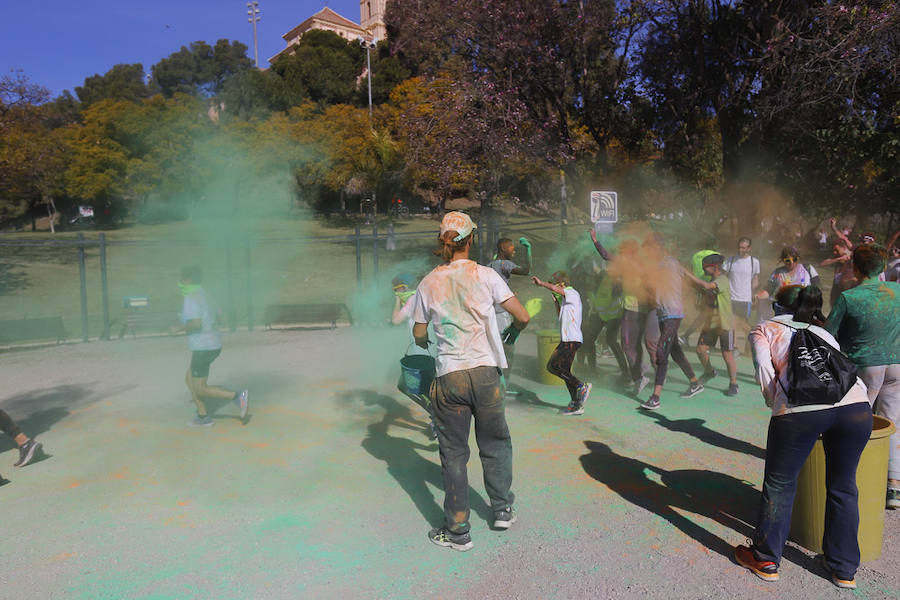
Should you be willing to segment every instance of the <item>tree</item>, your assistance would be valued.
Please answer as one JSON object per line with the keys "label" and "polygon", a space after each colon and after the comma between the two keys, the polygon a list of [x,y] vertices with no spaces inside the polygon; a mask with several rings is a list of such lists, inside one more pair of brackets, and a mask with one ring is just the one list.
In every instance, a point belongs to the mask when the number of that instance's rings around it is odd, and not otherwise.
{"label": "tree", "polygon": [[[389,3],[386,19],[392,51],[407,64],[420,63],[419,73],[434,76],[439,71],[449,72],[462,81],[512,100],[524,109],[529,126],[514,129],[519,146],[526,149],[539,137],[543,156],[552,166],[567,168],[580,198],[586,182],[573,167],[575,161],[592,164],[586,171],[608,173],[614,168],[609,153],[614,147],[623,152],[643,150],[644,128],[636,121],[638,100],[628,64],[634,51],[634,38],[641,25],[634,3],[557,1],[524,3],[513,0],[462,0],[456,3],[433,0],[414,3]],[[576,129],[583,126],[594,143],[587,147],[576,141]]]}
{"label": "tree", "polygon": [[21,216],[28,210],[42,203],[46,205],[52,231],[56,210],[53,196],[60,192],[65,157],[63,144],[58,133],[48,128],[41,105],[49,99],[49,90],[31,82],[20,70],[12,74],[0,77],[0,221]]}
{"label": "tree", "polygon": [[195,94],[207,97],[220,93],[227,78],[253,67],[253,61],[246,56],[247,46],[239,42],[220,38],[213,47],[204,41],[195,41],[188,47],[182,46],[180,50],[152,66],[152,81],[167,98],[177,93]]}
{"label": "tree", "polygon": [[365,60],[364,51],[357,43],[350,42],[332,32],[320,30],[311,30],[303,35],[295,46],[293,54],[282,54],[272,66],[272,70],[282,78],[287,86],[296,94],[324,104],[353,104],[355,97],[359,79],[364,67]]}
{"label": "tree", "polygon": [[98,101],[106,99],[134,101],[151,96],[151,90],[145,85],[143,68],[142,64],[119,64],[114,66],[102,76],[97,74],[85,79],[83,86],[74,88],[83,105],[88,106]]}
{"label": "tree", "polygon": [[785,23],[767,42],[762,84],[758,104],[758,127],[761,143],[772,155],[770,166],[778,181],[793,192],[801,210],[817,218],[855,211],[858,223],[867,223],[874,215],[889,214],[886,229],[900,212],[896,200],[900,195],[900,123],[896,116],[900,110],[900,10],[895,2],[858,2],[846,5],[821,2],[811,6],[808,19],[798,23]]}

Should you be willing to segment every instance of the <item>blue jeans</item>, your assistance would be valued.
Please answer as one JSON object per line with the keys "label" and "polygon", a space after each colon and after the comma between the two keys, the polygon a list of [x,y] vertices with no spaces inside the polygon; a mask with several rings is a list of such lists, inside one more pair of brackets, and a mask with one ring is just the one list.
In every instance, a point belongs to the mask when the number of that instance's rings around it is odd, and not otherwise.
{"label": "blue jeans", "polygon": [[494,512],[511,507],[515,498],[511,491],[512,475],[512,443],[506,419],[498,368],[485,366],[448,373],[436,379],[432,387],[433,413],[437,428],[445,496],[444,505],[445,525],[452,533],[466,533],[470,530],[467,466],[470,453],[468,440],[472,417],[474,417],[476,440],[483,469],[484,484]]}
{"label": "blue jeans", "polygon": [[828,568],[837,576],[847,579],[853,578],[860,563],[860,553],[857,539],[859,522],[856,472],[860,456],[869,439],[872,428],[872,410],[865,401],[835,408],[789,414],[770,418],[769,422],[764,481],[757,526],[752,540],[755,558],[780,564],[783,549],[790,528],[791,514],[799,473],[818,438],[822,437],[826,462],[826,490],[825,525],[822,546]]}

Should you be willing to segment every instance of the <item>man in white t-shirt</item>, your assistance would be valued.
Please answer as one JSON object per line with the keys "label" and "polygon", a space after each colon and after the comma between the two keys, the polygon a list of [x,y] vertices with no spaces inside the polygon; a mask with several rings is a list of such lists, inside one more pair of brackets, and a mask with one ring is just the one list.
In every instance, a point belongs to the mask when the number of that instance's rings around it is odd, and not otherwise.
{"label": "man in white t-shirt", "polygon": [[583,382],[570,372],[577,351],[583,343],[582,324],[582,302],[579,294],[570,284],[568,275],[561,270],[550,276],[549,282],[544,282],[535,276],[531,277],[534,283],[551,291],[558,310],[561,340],[551,355],[547,365],[547,370],[564,381],[570,395],[570,403],[561,413],[565,415],[578,415],[584,413],[584,405],[589,395],[592,384]]}
{"label": "man in white t-shirt", "polygon": [[[474,224],[467,214],[450,211],[442,220],[439,239],[441,256],[445,262],[423,278],[417,289],[413,311],[414,326],[413,333],[418,346],[428,348],[427,325],[431,323],[437,340],[436,373],[431,396],[434,417],[437,427],[445,495],[444,504],[444,526],[429,531],[429,538],[434,544],[462,551],[472,549],[469,518],[469,491],[466,467],[469,455],[468,437],[473,416],[486,489],[494,515],[494,529],[507,529],[516,519],[512,489],[512,443],[505,417],[504,400],[499,371],[507,366],[502,343],[513,343],[529,321],[529,315],[502,278],[493,269],[480,265],[469,259]],[[500,305],[513,315],[514,322],[502,332],[497,331],[495,305]]]}
{"label": "man in white t-shirt", "polygon": [[249,393],[246,389],[236,393],[225,389],[208,385],[207,380],[211,363],[220,355],[222,347],[222,337],[217,324],[216,311],[206,291],[201,287],[202,273],[198,267],[191,267],[182,268],[179,286],[184,297],[181,326],[173,328],[174,333],[186,333],[188,337],[188,345],[192,353],[191,362],[186,375],[186,382],[196,406],[197,412],[196,417],[187,424],[193,427],[206,427],[214,425],[202,398],[219,398],[233,401],[240,409],[241,420],[245,421],[248,409]]}
{"label": "man in white t-shirt", "polygon": [[745,336],[749,335],[754,295],[759,286],[760,265],[759,260],[751,255],[752,242],[749,237],[740,237],[737,246],[738,254],[730,257],[725,261],[723,267],[727,274],[731,291],[730,295],[733,315],[737,317],[736,328],[742,330]]}

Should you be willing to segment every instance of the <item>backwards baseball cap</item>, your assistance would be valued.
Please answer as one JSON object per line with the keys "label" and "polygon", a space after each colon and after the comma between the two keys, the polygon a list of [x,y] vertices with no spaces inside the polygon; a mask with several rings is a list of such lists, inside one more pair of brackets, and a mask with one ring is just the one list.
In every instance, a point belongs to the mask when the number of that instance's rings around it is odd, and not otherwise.
{"label": "backwards baseball cap", "polygon": [[459,241],[470,235],[475,228],[475,225],[470,217],[464,213],[456,211],[452,211],[445,214],[441,223],[440,232],[442,238],[447,231],[456,231],[458,234],[453,241]]}
{"label": "backwards baseball cap", "polygon": [[720,265],[724,264],[724,256],[720,254],[711,254],[706,256],[702,260],[702,266],[704,267],[715,264]]}

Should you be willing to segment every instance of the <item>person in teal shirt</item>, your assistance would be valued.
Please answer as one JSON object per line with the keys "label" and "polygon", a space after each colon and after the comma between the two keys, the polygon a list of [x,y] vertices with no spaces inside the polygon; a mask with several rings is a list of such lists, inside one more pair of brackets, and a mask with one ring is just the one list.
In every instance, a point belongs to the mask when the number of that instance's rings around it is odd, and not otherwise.
{"label": "person in teal shirt", "polygon": [[[887,255],[885,248],[875,244],[863,244],[853,249],[852,260],[855,277],[860,281],[859,285],[841,293],[827,319],[825,327],[838,341],[841,347],[858,367],[860,377],[867,387],[869,400],[875,414],[885,417],[896,423],[900,417],[900,283],[879,281],[879,276],[884,269]],[[892,509],[900,508],[900,434],[896,433],[891,436],[886,507]]]}

